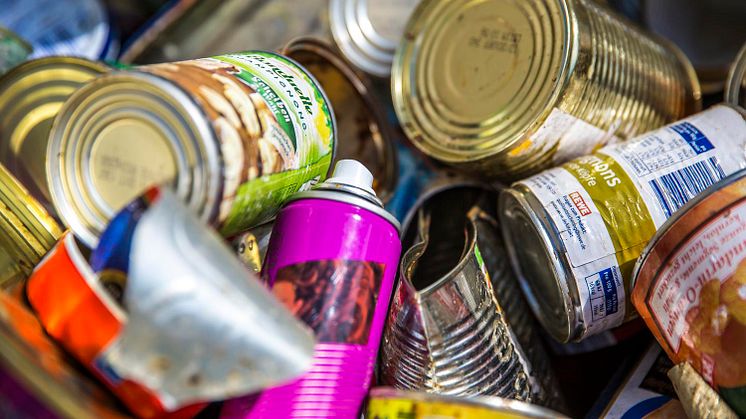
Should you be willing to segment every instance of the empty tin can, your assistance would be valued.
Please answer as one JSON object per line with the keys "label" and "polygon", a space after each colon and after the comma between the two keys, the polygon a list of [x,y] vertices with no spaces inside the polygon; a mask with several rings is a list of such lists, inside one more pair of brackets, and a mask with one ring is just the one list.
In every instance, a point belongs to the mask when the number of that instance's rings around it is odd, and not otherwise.
{"label": "empty tin can", "polygon": [[500,212],[504,235],[512,263],[534,312],[549,334],[561,342],[576,340],[617,326],[635,316],[630,297],[633,266],[640,253],[661,225],[689,200],[728,175],[746,166],[746,123],[742,109],[721,105],[621,144],[607,146],[594,154],[573,160],[560,167],[546,171],[515,184],[501,195]]}
{"label": "empty tin can", "polygon": [[643,252],[635,268],[634,287],[632,301],[660,344],[675,364],[688,363],[705,379],[741,417],[746,415],[746,291],[746,171],[742,170],[712,187],[709,191],[690,203],[664,224]]}
{"label": "empty tin can", "polygon": [[395,52],[402,38],[407,20],[421,0],[331,0],[329,4],[329,19],[331,31],[338,46],[347,59],[358,68],[372,75],[380,77],[388,77],[391,72],[391,67]]}
{"label": "empty tin can", "polygon": [[107,386],[139,417],[156,417],[167,415],[190,417],[198,412],[206,401],[219,400],[254,392],[297,376],[310,366],[314,342],[311,331],[289,313],[235,257],[218,234],[202,223],[168,190],[150,190],[114,219],[91,256],[90,265],[78,248],[73,234],[68,233],[36,269],[27,284],[26,294],[47,332]]}
{"label": "empty tin can", "polygon": [[4,74],[7,71],[26,60],[26,59],[33,50],[32,46],[23,40],[14,33],[0,26],[0,75]]}
{"label": "empty tin can", "polygon": [[[518,351],[524,354],[532,392],[531,400],[535,403],[562,410],[564,406],[563,399],[550,364],[547,352],[529,308],[510,267],[496,220],[497,190],[488,186],[471,181],[445,178],[434,184],[424,192],[405,220],[403,245],[410,247],[418,242],[419,229],[417,217],[420,211],[430,213],[432,240],[425,252],[419,274],[409,280],[436,282],[441,280],[444,271],[451,269],[458,270],[458,263],[464,249],[464,222],[468,219],[473,223],[476,235],[476,246],[487,273],[496,300],[510,329],[510,338]],[[413,389],[423,386],[412,386],[411,377],[405,373],[422,367],[406,367],[414,353],[405,349],[407,338],[387,330],[386,335],[392,341],[386,341],[383,362],[384,381],[388,384]],[[478,377],[469,378],[468,371],[481,365],[478,356],[472,353],[461,358],[454,355],[450,358],[437,351],[446,352],[435,340],[423,346],[432,346],[435,381],[428,390],[437,392],[445,371],[456,371],[464,364],[465,384],[476,381]],[[439,331],[433,329],[432,324],[425,330],[415,330],[408,332],[424,336],[439,335]],[[442,346],[451,345],[456,353],[455,343],[443,338]],[[396,355],[400,364],[396,364],[386,357]],[[428,282],[413,282],[414,286],[423,288]],[[448,393],[455,383],[445,384]],[[466,275],[468,271],[464,269],[456,275]],[[477,357],[476,361],[468,356]],[[423,308],[423,316],[427,316]]]}
{"label": "empty tin can", "polygon": [[732,64],[725,87],[725,101],[733,105],[744,107],[746,107],[746,43],[745,43]]}
{"label": "empty tin can", "polygon": [[110,216],[152,184],[168,183],[202,219],[217,226],[225,236],[234,235],[271,218],[289,196],[325,178],[332,161],[336,135],[335,119],[330,103],[316,80],[293,60],[271,52],[244,52],[182,62],[158,64],[116,72],[100,77],[74,94],[61,109],[50,135],[47,168],[52,198],[61,218],[86,245],[93,247]]}
{"label": "empty tin can", "polygon": [[596,150],[607,143],[630,138],[700,110],[700,87],[690,62],[675,46],[627,23],[594,0],[454,1],[433,0],[421,3],[409,21],[404,39],[396,55],[392,75],[393,102],[403,128],[414,144],[427,154],[441,161],[480,175],[505,179],[516,179]]}
{"label": "empty tin can", "polygon": [[337,52],[332,46],[317,38],[298,38],[287,45],[281,50],[282,54],[296,61],[313,75],[327,94],[333,108],[344,110],[336,115],[338,138],[336,160],[351,159],[360,161],[373,173],[374,179],[373,188],[380,200],[386,204],[396,188],[398,173],[398,159],[392,131],[380,103],[374,95],[370,81],[362,74],[353,69]]}
{"label": "empty tin can", "polygon": [[274,293],[299,318],[307,323],[315,332],[317,340],[313,366],[306,374],[288,384],[267,390],[254,397],[227,402],[223,410],[224,417],[264,418],[269,417],[298,418],[357,418],[372,382],[375,364],[401,250],[398,221],[384,210],[371,187],[372,175],[360,163],[353,160],[338,161],[332,178],[310,191],[297,194],[278,214],[262,274]]}
{"label": "empty tin can", "polygon": [[106,65],[80,58],[66,57],[48,57],[27,62],[17,67],[0,78],[0,160],[50,212],[54,210],[47,183],[46,164],[48,139],[52,124],[64,101],[82,85],[108,70]]}
{"label": "empty tin can", "polygon": [[506,419],[540,418],[545,419],[561,419],[566,417],[561,414],[542,407],[513,400],[509,400],[496,397],[475,397],[465,398],[397,390],[384,387],[371,390],[366,417],[373,419]]}

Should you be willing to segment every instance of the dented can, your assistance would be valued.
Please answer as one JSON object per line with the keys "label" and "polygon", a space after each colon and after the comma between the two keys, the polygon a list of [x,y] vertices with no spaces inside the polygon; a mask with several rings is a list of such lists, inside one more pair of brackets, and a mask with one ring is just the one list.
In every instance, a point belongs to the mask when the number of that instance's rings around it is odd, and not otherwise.
{"label": "dented can", "polygon": [[373,173],[374,179],[373,189],[380,200],[386,205],[397,185],[398,169],[398,158],[391,127],[387,120],[380,103],[375,96],[370,80],[352,67],[332,46],[318,38],[303,37],[293,40],[282,49],[281,53],[296,61],[313,75],[327,94],[333,108],[344,110],[336,115],[338,136],[336,160],[353,159],[361,162]]}
{"label": "dented can", "polygon": [[596,0],[535,0],[519,1],[423,1],[410,19],[393,64],[391,89],[396,112],[407,135],[423,152],[443,162],[480,175],[503,179],[517,179],[592,152],[608,143],[630,138],[698,111],[701,107],[700,87],[691,63],[673,44],[628,24]]}
{"label": "dented can", "polygon": [[380,386],[371,391],[366,417],[376,419],[428,419],[432,418],[445,419],[501,419],[505,418],[518,419],[538,418],[547,419],[561,419],[566,417],[560,413],[538,406],[517,401],[487,396],[463,398],[451,396],[397,390]]}
{"label": "dented can", "polygon": [[263,269],[263,277],[274,294],[299,318],[314,330],[318,342],[315,349],[313,366],[306,374],[287,384],[267,390],[258,395],[225,403],[223,417],[261,418],[266,417],[301,418],[357,418],[372,382],[377,355],[400,255],[399,224],[382,206],[371,187],[372,175],[360,163],[353,160],[342,160],[336,165],[333,177],[310,191],[297,194],[278,214]]}
{"label": "dented can", "polygon": [[220,400],[254,392],[297,376],[310,366],[314,343],[312,332],[289,313],[235,257],[219,235],[200,221],[168,190],[151,189],[115,217],[88,261],[80,249],[73,234],[68,232],[36,269],[26,285],[26,296],[48,334],[114,392],[131,411],[140,417],[192,417],[209,401]]}
{"label": "dented can", "polygon": [[500,215],[511,261],[535,314],[550,335],[561,342],[576,341],[619,325],[636,315],[631,305],[632,269],[637,258],[660,226],[688,201],[728,175],[746,167],[746,123],[742,109],[721,105],[621,144],[607,146],[594,154],[576,159],[560,167],[546,171],[516,183],[500,196]]}
{"label": "dented can", "polygon": [[106,65],[81,58],[67,57],[48,57],[27,62],[15,68],[0,78],[0,162],[4,165],[20,180],[36,199],[46,207],[50,212],[54,212],[47,182],[46,165],[48,140],[52,122],[65,101],[81,86],[109,70]]}
{"label": "dented can", "polygon": [[325,178],[333,158],[336,135],[335,119],[329,100],[314,77],[291,59],[269,52],[244,52],[181,62],[150,65],[104,75],[76,92],[64,105],[56,119],[50,136],[47,167],[52,198],[61,218],[86,245],[93,247],[110,217],[147,187],[162,183],[170,184],[181,198],[204,220],[218,227],[224,235],[231,236],[270,219],[288,197]]}
{"label": "dented can", "polygon": [[709,191],[690,203],[664,224],[642,254],[635,268],[633,300],[634,305],[668,355],[676,364],[689,363],[704,379],[741,416],[746,415],[746,353],[743,349],[746,344],[746,171],[740,171],[712,187]]}

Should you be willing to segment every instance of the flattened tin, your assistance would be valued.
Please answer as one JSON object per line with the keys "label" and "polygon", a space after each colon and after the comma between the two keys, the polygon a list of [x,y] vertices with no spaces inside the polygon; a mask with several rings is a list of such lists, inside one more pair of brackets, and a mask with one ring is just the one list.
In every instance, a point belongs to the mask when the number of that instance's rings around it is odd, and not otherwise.
{"label": "flattened tin", "polygon": [[65,100],[84,84],[108,70],[105,65],[81,58],[65,57],[48,57],[27,62],[15,68],[0,78],[0,162],[8,168],[26,187],[36,199],[52,211],[51,198],[48,187],[46,170],[47,146],[52,123]]}
{"label": "flattened tin", "polygon": [[674,45],[627,24],[596,1],[586,0],[475,1],[455,0],[422,2],[408,23],[406,34],[394,60],[391,89],[396,112],[407,135],[423,152],[441,161],[480,175],[504,179],[515,179],[593,151],[607,143],[630,138],[700,110],[700,87],[690,62]]}
{"label": "flattened tin", "polygon": [[26,60],[26,59],[33,50],[32,46],[11,31],[0,26],[0,75]]}
{"label": "flattened tin", "polygon": [[330,0],[329,7],[329,19],[332,33],[337,44],[342,52],[349,61],[358,68],[372,75],[380,77],[388,77],[390,73],[394,55],[403,35],[407,20],[421,0]]}
{"label": "flattened tin", "polygon": [[330,103],[316,80],[294,61],[275,53],[254,51],[173,63],[156,64],[113,73],[102,77],[82,88],[65,103],[54,124],[47,153],[49,181],[53,200],[60,216],[88,246],[94,246],[109,217],[152,184],[169,183],[202,219],[217,226],[225,236],[232,236],[270,219],[288,197],[325,178],[333,158],[336,136],[336,124]]}
{"label": "flattened tin", "polygon": [[398,390],[379,386],[371,391],[366,417],[380,419],[427,419],[431,418],[448,419],[502,419],[506,418],[519,419],[529,418],[556,419],[567,418],[563,415],[542,407],[513,400],[485,396],[464,398],[449,396]]}
{"label": "flattened tin", "polygon": [[343,110],[336,114],[338,138],[336,160],[353,159],[361,162],[373,173],[374,179],[373,187],[379,199],[386,204],[393,194],[397,185],[398,173],[398,158],[392,131],[380,103],[374,95],[372,86],[367,77],[352,68],[348,62],[337,53],[336,49],[321,39],[305,37],[294,40],[284,47],[280,52],[296,61],[313,75],[327,94],[333,108]]}

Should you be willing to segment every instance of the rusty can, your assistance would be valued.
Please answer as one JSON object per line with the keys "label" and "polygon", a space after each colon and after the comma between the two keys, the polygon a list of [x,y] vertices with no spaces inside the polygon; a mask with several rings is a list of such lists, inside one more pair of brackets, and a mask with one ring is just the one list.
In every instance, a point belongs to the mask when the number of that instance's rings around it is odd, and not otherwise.
{"label": "rusty can", "polygon": [[736,58],[731,67],[725,87],[725,101],[733,105],[744,107],[746,107],[746,43],[745,43]]}
{"label": "rusty can", "polygon": [[11,31],[0,26],[0,75],[26,60],[26,59],[33,50],[32,46]]}
{"label": "rusty can", "polygon": [[53,126],[48,149],[47,171],[52,199],[62,220],[90,247],[94,247],[101,231],[114,213],[150,185],[168,182],[202,219],[215,225],[226,236],[234,235],[270,219],[287,198],[325,178],[332,162],[336,140],[336,125],[330,102],[314,77],[294,61],[275,53],[254,51],[179,62],[138,67],[105,75],[83,87],[64,104]]}
{"label": "rusty can", "polygon": [[398,169],[398,159],[392,128],[388,122],[380,103],[373,93],[373,87],[367,77],[354,69],[350,65],[332,46],[319,38],[304,37],[296,39],[287,44],[280,52],[299,63],[313,75],[327,94],[333,108],[344,110],[336,114],[338,138],[336,160],[355,159],[364,164],[374,175],[374,189],[379,199],[386,205],[397,185]]}
{"label": "rusty can", "polygon": [[709,191],[690,203],[664,224],[643,252],[635,267],[633,302],[639,313],[674,363],[689,363],[704,379],[741,416],[746,415],[746,353],[743,349],[746,344],[746,170],[742,170],[712,187]]}
{"label": "rusty can", "polygon": [[548,419],[561,419],[566,417],[560,413],[538,406],[518,401],[486,396],[464,398],[426,393],[396,390],[391,388],[379,387],[371,391],[366,417],[373,419],[428,419],[432,418],[445,419],[502,419],[506,418],[517,419],[537,418]]}
{"label": "rusty can", "polygon": [[394,61],[391,89],[396,112],[407,135],[423,152],[445,163],[492,178],[516,179],[594,151],[607,143],[630,138],[698,111],[701,107],[700,88],[695,72],[687,58],[672,44],[631,25],[596,1],[588,0],[458,1],[428,1],[420,4],[409,21],[404,39]]}
{"label": "rusty can", "polygon": [[15,68],[0,78],[0,162],[20,180],[37,200],[53,213],[45,166],[47,157],[46,152],[52,122],[67,98],[81,86],[109,69],[106,65],[81,58],[67,57],[48,57],[27,62]]}
{"label": "rusty can", "polygon": [[504,235],[512,263],[535,314],[549,334],[560,342],[575,341],[619,325],[636,316],[631,304],[632,269],[637,258],[660,226],[689,200],[728,175],[746,167],[746,125],[743,110],[727,105],[720,105],[624,143],[610,145],[593,154],[579,158],[516,183],[501,195],[500,212]]}
{"label": "rusty can", "polygon": [[329,4],[329,20],[331,31],[338,46],[347,59],[358,68],[374,76],[381,77],[389,77],[396,49],[400,42],[408,19],[421,0],[331,0]]}

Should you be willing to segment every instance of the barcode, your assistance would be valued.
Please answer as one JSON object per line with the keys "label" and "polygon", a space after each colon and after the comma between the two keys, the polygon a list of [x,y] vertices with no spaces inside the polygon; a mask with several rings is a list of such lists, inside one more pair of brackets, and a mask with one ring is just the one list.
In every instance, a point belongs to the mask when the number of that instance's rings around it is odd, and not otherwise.
{"label": "barcode", "polygon": [[678,209],[707,188],[725,177],[726,175],[715,157],[712,157],[707,159],[662,176],[649,182],[661,206],[667,217],[669,217]]}

